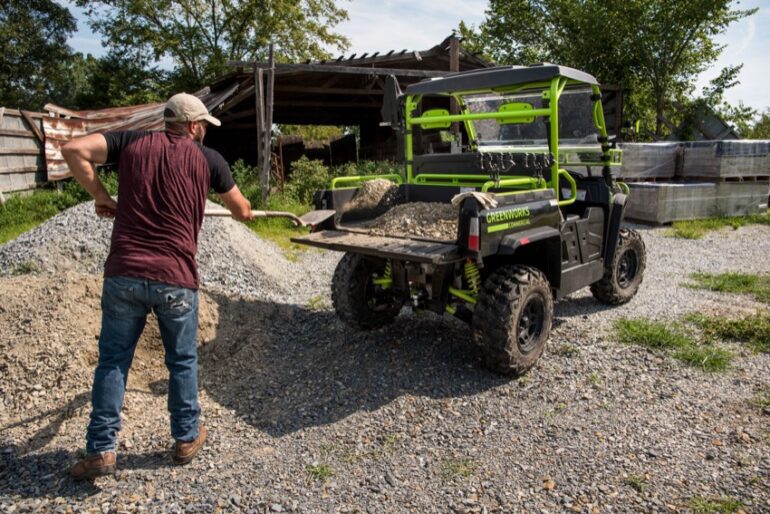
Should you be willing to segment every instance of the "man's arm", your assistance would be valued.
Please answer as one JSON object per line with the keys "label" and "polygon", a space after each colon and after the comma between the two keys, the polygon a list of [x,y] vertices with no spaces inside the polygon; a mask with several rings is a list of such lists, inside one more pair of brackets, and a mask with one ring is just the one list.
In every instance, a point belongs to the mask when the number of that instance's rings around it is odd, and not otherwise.
{"label": "man's arm", "polygon": [[253,218],[250,201],[241,193],[237,185],[234,185],[230,190],[224,193],[219,193],[219,197],[230,211],[235,219],[241,221],[250,220]]}
{"label": "man's arm", "polygon": [[95,209],[98,216],[114,217],[117,203],[112,199],[96,173],[93,164],[102,164],[107,161],[108,149],[106,139],[102,134],[93,134],[73,139],[65,144],[62,148],[62,154],[76,180],[95,200]]}

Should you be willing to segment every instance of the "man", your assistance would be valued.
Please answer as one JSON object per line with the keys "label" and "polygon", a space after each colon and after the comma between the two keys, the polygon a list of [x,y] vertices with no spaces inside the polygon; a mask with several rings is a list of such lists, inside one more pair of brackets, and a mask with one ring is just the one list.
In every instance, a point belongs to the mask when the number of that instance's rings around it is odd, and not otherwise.
{"label": "man", "polygon": [[[251,219],[251,205],[234,183],[228,165],[219,153],[202,145],[208,124],[220,125],[197,97],[183,93],[170,97],[163,112],[167,129],[157,132],[112,132],[90,135],[72,140],[62,148],[62,153],[75,178],[94,197],[97,216],[115,217],[110,252],[105,265],[102,305],[102,327],[99,342],[99,359],[92,388],[92,410],[87,431],[86,457],[70,469],[74,479],[89,479],[114,472],[116,464],[116,440],[129,368],[148,313],[153,310],[157,317],[165,351],[165,362],[169,372],[168,403],[172,436],[176,441],[172,456],[175,463],[186,464],[194,458],[206,440],[206,430],[199,422],[197,379],[198,276],[195,256],[208,190],[212,188],[237,220]],[[112,199],[94,171],[93,163],[119,163],[119,202]]]}

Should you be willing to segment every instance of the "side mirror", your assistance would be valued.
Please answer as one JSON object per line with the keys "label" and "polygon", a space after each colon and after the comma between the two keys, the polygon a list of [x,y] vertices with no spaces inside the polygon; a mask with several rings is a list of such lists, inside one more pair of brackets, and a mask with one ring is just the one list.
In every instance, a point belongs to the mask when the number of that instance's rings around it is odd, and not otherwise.
{"label": "side mirror", "polygon": [[[498,112],[527,111],[533,110],[533,106],[531,104],[524,102],[512,102],[510,103],[501,104],[498,109]],[[530,117],[524,117],[513,119],[500,119],[499,122],[501,125],[520,124],[527,124],[535,122],[535,116]]]}

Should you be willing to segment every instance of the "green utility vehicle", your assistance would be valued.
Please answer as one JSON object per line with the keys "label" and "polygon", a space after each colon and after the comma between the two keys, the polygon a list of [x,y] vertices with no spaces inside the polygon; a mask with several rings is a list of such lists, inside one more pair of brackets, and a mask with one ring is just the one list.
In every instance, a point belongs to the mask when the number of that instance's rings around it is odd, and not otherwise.
{"label": "green utility vehicle", "polygon": [[[481,347],[487,366],[504,374],[520,374],[531,368],[543,352],[552,326],[554,300],[588,286],[599,301],[615,305],[629,301],[639,289],[645,266],[645,246],[637,231],[621,228],[628,187],[613,180],[612,168],[620,164],[621,153],[608,140],[598,82],[591,75],[563,66],[546,64],[526,67],[500,67],[453,74],[409,85],[402,95],[394,78],[388,79],[382,117],[399,135],[405,163],[404,175],[345,177],[333,180],[329,189],[315,193],[314,208],[335,211],[309,234],[293,239],[298,243],[345,252],[335,272],[332,287],[333,304],[341,320],[359,329],[374,329],[392,322],[403,306],[455,315],[471,324],[473,340]],[[393,235],[374,235],[362,226],[361,210],[346,210],[363,182],[382,177],[398,184],[397,202],[450,202],[454,196],[467,192],[458,206],[456,239],[442,240]],[[374,208],[369,216],[382,214]]]}

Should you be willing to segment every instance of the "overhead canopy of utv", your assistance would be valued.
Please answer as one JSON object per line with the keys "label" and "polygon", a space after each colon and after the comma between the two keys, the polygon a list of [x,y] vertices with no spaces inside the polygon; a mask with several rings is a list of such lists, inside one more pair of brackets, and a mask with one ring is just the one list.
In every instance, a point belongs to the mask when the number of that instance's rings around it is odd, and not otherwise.
{"label": "overhead canopy of utv", "polygon": [[483,90],[535,82],[545,82],[557,77],[562,77],[582,83],[593,85],[598,85],[597,80],[590,74],[568,67],[550,64],[528,66],[505,66],[457,73],[438,78],[425,80],[407,87],[405,93],[409,95],[442,94],[473,90]]}

